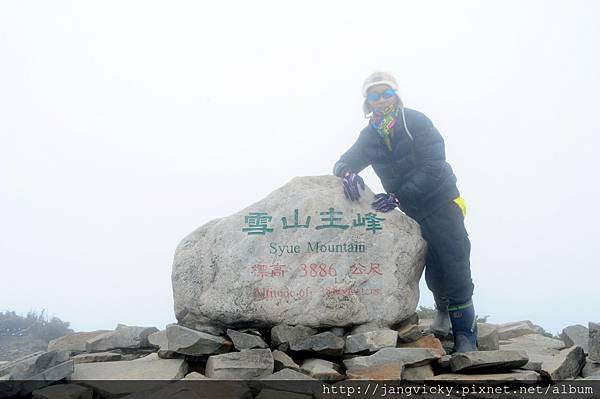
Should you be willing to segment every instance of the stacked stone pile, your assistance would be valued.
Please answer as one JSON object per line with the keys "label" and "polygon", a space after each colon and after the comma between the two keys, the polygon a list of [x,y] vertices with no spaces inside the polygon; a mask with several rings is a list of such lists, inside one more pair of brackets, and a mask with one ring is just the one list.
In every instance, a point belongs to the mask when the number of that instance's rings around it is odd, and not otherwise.
{"label": "stacked stone pile", "polygon": [[[31,394],[35,398],[260,398],[328,398],[323,387],[337,387],[361,381],[431,382],[441,384],[545,384],[567,379],[600,379],[600,325],[568,326],[559,337],[552,337],[528,320],[498,325],[479,323],[478,352],[452,354],[452,338],[426,334],[427,321],[419,321],[415,312],[427,248],[417,223],[398,211],[376,214],[371,207],[373,192],[367,188],[358,203],[346,200],[339,179],[332,176],[298,177],[258,202],[231,216],[214,220],[188,234],[176,248],[172,273],[175,316],[178,322],[163,329],[120,325],[115,330],[71,334],[52,341],[46,350],[0,365],[0,395]],[[210,383],[228,381],[217,387]]]}
{"label": "stacked stone pile", "polygon": [[[71,334],[51,342],[46,352],[39,352],[0,365],[0,381],[12,381],[16,383],[6,385],[0,395],[33,393],[36,398],[74,397],[79,398],[104,397],[138,397],[141,389],[146,392],[186,391],[185,386],[169,384],[165,381],[216,380],[237,380],[228,386],[235,398],[266,397],[273,390],[272,381],[314,381],[335,386],[358,380],[390,380],[410,382],[434,382],[458,384],[545,384],[568,379],[600,380],[600,324],[590,323],[588,328],[578,325],[565,328],[560,338],[547,336],[542,329],[528,321],[496,325],[479,323],[479,352],[449,354],[444,347],[449,341],[449,337],[437,337],[423,333],[424,324],[414,314],[396,329],[384,328],[366,324],[347,328],[317,329],[305,326],[280,324],[269,329],[227,330],[223,335],[214,335],[174,324],[161,331],[155,328],[119,325],[114,331]],[[116,381],[147,381],[142,385],[127,385],[110,383]],[[318,392],[294,393],[299,398],[319,397]]]}

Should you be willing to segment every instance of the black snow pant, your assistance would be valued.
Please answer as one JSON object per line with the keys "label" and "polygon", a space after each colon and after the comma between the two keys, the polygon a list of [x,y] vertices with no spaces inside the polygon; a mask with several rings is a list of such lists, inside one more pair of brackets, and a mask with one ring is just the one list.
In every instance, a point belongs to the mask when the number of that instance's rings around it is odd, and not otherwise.
{"label": "black snow pant", "polygon": [[471,278],[470,263],[470,252],[471,246],[464,223],[464,218],[460,207],[452,201],[448,201],[428,215],[419,221],[423,237],[428,242],[428,249],[426,258],[425,277],[428,288],[437,296],[448,299],[449,305],[459,305],[470,301],[473,293],[474,285]]}

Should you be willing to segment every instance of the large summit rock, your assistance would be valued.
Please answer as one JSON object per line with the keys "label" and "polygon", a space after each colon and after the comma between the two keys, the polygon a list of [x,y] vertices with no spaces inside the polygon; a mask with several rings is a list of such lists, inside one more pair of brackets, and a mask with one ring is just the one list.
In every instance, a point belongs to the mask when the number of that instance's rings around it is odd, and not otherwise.
{"label": "large summit rock", "polygon": [[426,246],[417,223],[397,210],[387,213],[376,213],[370,206],[374,194],[367,187],[359,202],[350,202],[344,195],[341,180],[333,176],[296,177],[260,201],[231,216],[210,221],[184,238],[176,249],[172,274],[176,318],[181,325],[207,332],[216,326],[236,328],[247,327],[267,328],[281,323],[311,327],[344,326],[367,323],[389,326],[414,314],[419,296],[418,282],[423,271]]}

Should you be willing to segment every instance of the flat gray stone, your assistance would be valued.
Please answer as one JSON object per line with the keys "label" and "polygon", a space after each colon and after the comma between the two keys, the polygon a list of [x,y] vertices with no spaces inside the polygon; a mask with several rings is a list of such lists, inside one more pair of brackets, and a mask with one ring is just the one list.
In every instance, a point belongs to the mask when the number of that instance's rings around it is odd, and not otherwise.
{"label": "flat gray stone", "polygon": [[291,369],[296,371],[300,371],[300,366],[295,362],[294,362],[292,358],[284,352],[277,350],[273,350],[272,354],[274,361],[274,370],[277,371],[285,369]]}
{"label": "flat gray stone", "polygon": [[494,324],[484,323],[477,323],[478,329],[477,340],[477,344],[478,350],[483,351],[492,351],[499,350],[499,345],[498,326]]}
{"label": "flat gray stone", "polygon": [[384,363],[368,367],[356,368],[350,369],[346,371],[346,376],[348,380],[369,380],[384,381],[388,380],[401,381],[404,368],[403,362],[392,362],[390,363]]}
{"label": "flat gray stone", "polygon": [[88,363],[110,361],[117,361],[122,359],[122,355],[120,353],[108,352],[99,352],[95,353],[85,353],[71,357],[75,364],[84,363]]}
{"label": "flat gray stone", "polygon": [[328,331],[325,332],[298,339],[290,343],[290,349],[294,351],[310,351],[326,355],[339,356],[343,354],[345,343],[343,339]]}
{"label": "flat gray stone", "polygon": [[414,367],[406,367],[403,369],[402,376],[402,381],[411,381],[413,382],[430,380],[434,375],[433,367],[429,364],[420,366]]}
{"label": "flat gray stone", "polygon": [[469,374],[453,373],[446,373],[437,375],[431,378],[430,381],[437,381],[463,383],[463,384],[468,385],[474,383],[480,383],[484,382],[491,385],[499,385],[507,383],[535,384],[543,380],[537,372],[529,370],[512,370],[514,371],[503,373]]}
{"label": "flat gray stone", "polygon": [[318,176],[296,177],[261,200],[230,216],[210,221],[183,238],[175,252],[172,275],[175,315],[180,325],[191,327],[211,323],[235,329],[241,327],[267,328],[281,323],[319,328],[376,322],[388,327],[409,317],[414,313],[419,297],[419,280],[424,268],[426,245],[417,222],[400,212],[374,213],[371,204],[374,193],[367,187],[358,202],[347,201],[339,176]]}
{"label": "flat gray stone", "polygon": [[427,364],[432,361],[437,361],[441,356],[431,349],[421,348],[384,348],[374,354],[369,356],[360,356],[342,361],[348,371],[393,363],[401,363],[406,367],[410,366],[415,367]]}
{"label": "flat gray stone", "polygon": [[32,394],[33,399],[93,399],[93,390],[89,388],[74,384],[61,384],[59,385],[54,385],[33,391]]}
{"label": "flat gray stone", "polygon": [[[156,354],[152,354],[145,357],[130,361],[120,361],[93,363],[83,363],[75,365],[75,370],[70,379],[74,381],[95,380],[94,382],[100,382],[108,380],[178,380],[184,377],[188,369],[185,359],[160,359]],[[130,393],[134,391],[128,391],[125,393]]]}
{"label": "flat gray stone", "polygon": [[86,342],[110,331],[108,330],[98,330],[91,332],[77,332],[51,340],[48,345],[48,351],[59,350],[66,350],[74,352],[86,352]]}
{"label": "flat gray stone", "polygon": [[344,377],[341,366],[335,363],[321,359],[311,358],[303,361],[301,365],[301,371],[316,379],[324,381],[338,381],[344,379]]}
{"label": "flat gray stone", "polygon": [[150,334],[160,331],[155,327],[150,327],[128,326],[119,324],[115,330],[104,333],[90,339],[86,343],[86,352],[100,352],[109,351],[113,349],[124,349],[147,348],[152,347],[148,341],[148,337]]}
{"label": "flat gray stone", "polygon": [[565,343],[567,348],[576,345],[581,347],[586,355],[589,351],[589,330],[584,326],[577,324],[566,327],[562,331],[560,337]]}
{"label": "flat gray stone", "polygon": [[10,375],[12,380],[26,380],[31,379],[35,376],[53,367],[69,361],[69,355],[70,351],[60,350],[55,350],[47,352],[36,352],[19,358],[0,366],[0,376],[6,375]]}
{"label": "flat gray stone", "polygon": [[166,333],[166,329],[150,334],[148,337],[148,341],[151,346],[158,349],[165,350],[168,348],[168,341]]}
{"label": "flat gray stone", "polygon": [[287,343],[316,334],[317,330],[313,328],[305,326],[299,325],[293,326],[285,324],[281,324],[274,326],[271,330],[271,343],[275,346]]}
{"label": "flat gray stone", "polygon": [[361,334],[369,332],[376,331],[384,329],[389,329],[388,326],[383,323],[379,322],[370,322],[361,324],[357,325],[354,325],[350,330],[348,334],[349,335],[354,335]]}
{"label": "flat gray stone", "polygon": [[22,380],[18,382],[19,388],[19,393],[22,395],[26,395],[34,391],[47,386],[55,382],[63,379],[71,375],[74,370],[74,364],[72,360],[70,360],[51,366],[49,366],[37,374],[31,376],[25,380],[13,374],[12,376],[13,380]]}
{"label": "flat gray stone", "polygon": [[478,351],[462,353],[455,353],[450,360],[450,365],[453,372],[469,372],[474,371],[499,372],[503,372],[511,369],[518,368],[527,364],[529,360],[527,354],[523,351],[516,351],[499,350],[495,351]]}
{"label": "flat gray stone", "polygon": [[534,324],[528,320],[523,320],[523,321],[504,323],[498,325],[498,336],[500,340],[504,340],[518,337],[523,335],[530,334],[543,334],[543,328]]}
{"label": "flat gray stone", "polygon": [[[203,321],[197,320],[187,324],[185,326],[194,330],[216,336],[220,336],[225,334],[226,329],[222,325],[212,324],[211,325],[211,321],[207,320]],[[178,323],[173,323],[176,324]]]}
{"label": "flat gray stone", "polygon": [[588,355],[589,359],[596,362],[600,362],[600,323],[589,322],[588,326],[589,332],[589,351]]}
{"label": "flat gray stone", "polygon": [[227,329],[227,334],[232,341],[235,348],[239,350],[247,349],[260,348],[268,348],[267,344],[261,337],[256,335],[239,332],[235,330],[231,329]]}
{"label": "flat gray stone", "polygon": [[561,350],[558,355],[550,356],[542,356],[540,360],[542,360],[542,368],[541,373],[555,382],[574,378],[578,376],[585,364],[585,355],[582,348],[578,346],[574,346]]}
{"label": "flat gray stone", "polygon": [[349,335],[346,338],[344,353],[355,353],[365,351],[372,353],[386,347],[395,347],[398,339],[398,332],[390,329],[384,329],[386,330],[381,330],[366,332],[361,334]]}
{"label": "flat gray stone", "polygon": [[586,362],[583,368],[581,373],[583,377],[588,377],[594,375],[600,375],[600,363],[597,363],[592,361],[586,358]]}
{"label": "flat gray stone", "polygon": [[166,330],[166,334],[168,343],[168,351],[197,356],[208,354],[218,354],[228,352],[231,346],[231,342],[219,336],[215,336],[207,333],[201,332],[185,327],[177,325],[169,325]]}
{"label": "flat gray stone", "polygon": [[500,341],[500,350],[523,350],[527,353],[529,358],[532,359],[537,355],[552,356],[558,354],[560,350],[565,348],[565,343],[561,340],[551,338],[538,334],[528,334],[520,336],[508,340]]}
{"label": "flat gray stone", "polygon": [[205,373],[207,377],[219,379],[251,379],[263,377],[273,373],[274,369],[274,360],[270,349],[250,349],[237,352],[210,356],[207,361]]}

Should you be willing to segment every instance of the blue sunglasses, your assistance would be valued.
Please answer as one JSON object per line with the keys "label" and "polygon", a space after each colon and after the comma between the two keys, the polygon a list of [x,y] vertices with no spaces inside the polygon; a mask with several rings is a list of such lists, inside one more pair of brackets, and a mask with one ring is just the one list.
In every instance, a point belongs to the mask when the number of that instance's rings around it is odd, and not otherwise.
{"label": "blue sunglasses", "polygon": [[387,89],[381,93],[375,92],[371,92],[367,94],[367,99],[370,101],[377,101],[382,97],[387,100],[388,99],[396,95],[396,90],[391,89]]}

